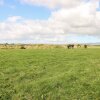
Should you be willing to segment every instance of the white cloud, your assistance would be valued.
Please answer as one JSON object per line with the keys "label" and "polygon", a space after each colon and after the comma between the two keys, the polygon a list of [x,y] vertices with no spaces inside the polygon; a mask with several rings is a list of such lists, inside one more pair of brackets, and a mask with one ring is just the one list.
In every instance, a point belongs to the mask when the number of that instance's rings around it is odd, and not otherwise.
{"label": "white cloud", "polygon": [[11,22],[15,22],[19,20],[24,19],[20,16],[12,16],[8,17],[6,21]]}
{"label": "white cloud", "polygon": [[72,0],[74,1],[70,0],[19,0],[23,3],[29,4],[36,5],[42,6],[41,5],[46,7],[53,8],[64,7],[68,7],[66,8],[70,7],[68,8],[72,7],[77,6],[86,1],[87,0]]}
{"label": "white cloud", "polygon": [[99,34],[100,29],[97,33],[98,28],[97,30],[97,26],[99,26],[100,26],[100,25],[97,25],[100,23],[97,24],[98,21],[99,23],[100,13],[100,12],[98,12],[97,13],[95,4],[89,2],[89,3],[81,5],[75,8],[68,9],[64,8],[59,10],[60,11],[54,12],[53,11],[52,17],[51,19],[58,23],[59,22],[62,28],[65,32],[69,33],[84,34],[82,33],[87,34]]}
{"label": "white cloud", "polygon": [[26,4],[34,5],[43,6],[50,8],[54,8],[52,9],[57,8],[71,8],[76,7],[88,2],[91,2],[97,5],[98,7],[98,1],[100,0],[72,0],[74,1],[70,0],[19,0],[21,3]]}

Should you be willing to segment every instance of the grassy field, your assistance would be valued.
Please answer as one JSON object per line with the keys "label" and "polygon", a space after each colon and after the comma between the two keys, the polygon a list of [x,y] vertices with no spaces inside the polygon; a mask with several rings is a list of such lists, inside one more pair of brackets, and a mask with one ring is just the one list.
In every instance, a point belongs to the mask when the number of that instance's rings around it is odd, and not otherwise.
{"label": "grassy field", "polygon": [[5,50],[0,50],[0,100],[100,100],[100,49],[93,48],[85,49],[76,49],[70,50],[61,48],[55,49],[39,49],[31,50],[33,49],[19,50],[11,49]]}

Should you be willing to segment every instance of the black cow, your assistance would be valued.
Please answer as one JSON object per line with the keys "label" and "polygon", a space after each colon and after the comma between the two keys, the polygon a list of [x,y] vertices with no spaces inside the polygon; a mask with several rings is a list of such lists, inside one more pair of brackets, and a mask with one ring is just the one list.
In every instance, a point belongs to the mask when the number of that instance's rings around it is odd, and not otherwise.
{"label": "black cow", "polygon": [[68,44],[67,47],[69,49],[73,49],[74,48],[74,44]]}
{"label": "black cow", "polygon": [[84,48],[87,48],[87,45],[85,43]]}

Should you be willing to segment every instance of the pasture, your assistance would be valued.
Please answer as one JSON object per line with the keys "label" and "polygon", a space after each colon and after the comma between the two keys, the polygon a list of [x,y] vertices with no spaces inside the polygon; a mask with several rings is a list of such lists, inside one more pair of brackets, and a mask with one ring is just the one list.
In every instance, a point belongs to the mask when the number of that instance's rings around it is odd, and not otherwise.
{"label": "pasture", "polygon": [[0,51],[0,100],[100,100],[100,49],[98,48],[91,48],[85,49],[81,48],[77,49],[71,49],[69,50],[65,48],[55,48],[49,49],[51,48],[47,49],[27,49],[23,50],[19,49],[6,49],[8,50],[2,49]]}

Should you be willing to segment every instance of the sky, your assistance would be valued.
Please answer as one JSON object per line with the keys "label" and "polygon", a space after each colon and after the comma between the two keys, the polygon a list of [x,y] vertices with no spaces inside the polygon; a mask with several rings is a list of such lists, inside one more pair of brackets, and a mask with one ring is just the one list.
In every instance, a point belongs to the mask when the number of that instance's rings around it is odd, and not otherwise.
{"label": "sky", "polygon": [[100,1],[98,0],[0,0],[0,43],[39,43],[49,44],[47,43],[53,44],[57,44],[76,43],[100,43]]}

